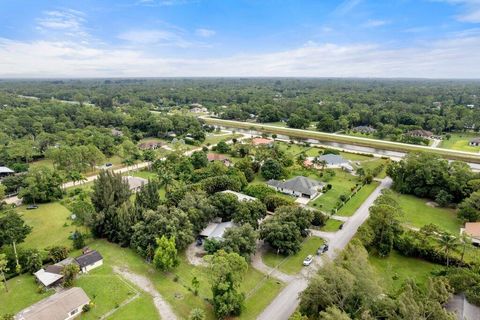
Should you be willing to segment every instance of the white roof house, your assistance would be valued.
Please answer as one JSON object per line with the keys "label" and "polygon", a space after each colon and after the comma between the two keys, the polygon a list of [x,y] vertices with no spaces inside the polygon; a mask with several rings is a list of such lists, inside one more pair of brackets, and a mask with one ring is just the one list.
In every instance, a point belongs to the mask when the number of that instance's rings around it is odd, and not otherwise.
{"label": "white roof house", "polygon": [[130,190],[135,192],[136,191],[143,185],[148,183],[148,180],[143,178],[131,176],[124,176],[124,180],[128,183],[129,187]]}
{"label": "white roof house", "polygon": [[204,237],[210,239],[214,239],[219,240],[223,239],[224,234],[227,229],[235,226],[233,222],[229,221],[230,222],[213,223],[209,223],[209,224],[200,234],[201,237]]}
{"label": "white roof house", "polygon": [[90,303],[90,300],[84,290],[78,287],[74,287],[54,294],[22,310],[14,316],[14,320],[64,320],[73,319],[81,313],[84,306]]}
{"label": "white roof house", "polygon": [[221,193],[226,193],[235,195],[239,201],[252,201],[257,199],[254,197],[249,196],[242,193],[237,192],[230,190],[224,190],[226,191],[221,191]]}
{"label": "white roof house", "polygon": [[49,272],[44,269],[41,269],[34,273],[34,274],[38,281],[43,285],[46,287],[48,287],[56,283],[63,278],[63,275],[60,273]]}
{"label": "white roof house", "polygon": [[[321,155],[316,158],[320,161],[325,161],[326,163],[326,167],[329,168],[340,168],[345,170],[349,172],[353,172],[353,167],[351,166],[350,161],[346,159],[339,155],[331,154],[324,154],[326,155]],[[307,157],[305,164],[309,166],[313,166],[313,161],[316,157]]]}

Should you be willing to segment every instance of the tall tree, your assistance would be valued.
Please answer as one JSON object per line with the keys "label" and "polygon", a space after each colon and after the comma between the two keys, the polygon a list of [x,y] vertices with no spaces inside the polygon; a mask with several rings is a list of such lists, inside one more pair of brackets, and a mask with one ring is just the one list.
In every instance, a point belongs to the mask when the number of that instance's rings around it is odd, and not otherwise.
{"label": "tall tree", "polygon": [[15,253],[16,265],[18,270],[20,268],[17,250],[16,245],[24,241],[27,235],[31,232],[32,228],[30,226],[26,225],[24,221],[15,211],[12,210],[7,212],[7,213],[0,217],[0,247],[6,244],[12,244]]}
{"label": "tall tree", "polygon": [[157,246],[153,260],[155,267],[163,271],[167,271],[172,269],[178,264],[177,255],[177,250],[175,244],[175,236],[167,238],[164,234],[161,237],[156,239]]}

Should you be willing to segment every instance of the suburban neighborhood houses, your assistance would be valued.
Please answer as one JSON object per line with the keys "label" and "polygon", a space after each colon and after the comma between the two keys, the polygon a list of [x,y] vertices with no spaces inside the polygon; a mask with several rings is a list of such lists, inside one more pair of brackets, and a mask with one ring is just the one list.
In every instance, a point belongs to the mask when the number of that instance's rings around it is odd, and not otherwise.
{"label": "suburban neighborhood houses", "polygon": [[[136,105],[92,96],[93,105],[34,100],[22,107],[46,123],[33,144],[12,124],[22,120],[25,112],[0,110],[0,117],[14,117],[3,129],[10,140],[5,147],[0,145],[0,191],[3,199],[0,210],[0,319],[266,319],[360,319],[354,310],[363,310],[378,319],[423,319],[423,314],[431,312],[434,320],[475,319],[478,313],[480,220],[479,149],[471,143],[477,132],[442,132],[405,126],[394,128],[386,140],[378,138],[386,130],[375,123],[353,122],[345,129],[336,126],[328,116],[320,114],[303,123],[301,109],[282,117],[274,105],[286,98],[260,82],[247,88],[264,88],[276,101],[250,109],[198,100],[201,104],[180,102],[138,110]],[[167,97],[173,82],[150,82]],[[0,98],[24,103],[24,98],[0,91]],[[230,81],[213,83],[229,93]],[[64,117],[72,123],[72,128],[60,128]],[[429,140],[432,144],[416,145],[417,138]],[[352,143],[361,138],[362,143],[372,143],[371,148]],[[326,109],[313,94],[313,105]],[[180,91],[187,95],[195,81]],[[59,128],[52,130],[51,117]],[[420,306],[413,308],[411,301],[418,301]],[[302,90],[309,93],[309,81]],[[263,80],[275,87],[281,84]],[[337,296],[344,301],[326,299]]]}

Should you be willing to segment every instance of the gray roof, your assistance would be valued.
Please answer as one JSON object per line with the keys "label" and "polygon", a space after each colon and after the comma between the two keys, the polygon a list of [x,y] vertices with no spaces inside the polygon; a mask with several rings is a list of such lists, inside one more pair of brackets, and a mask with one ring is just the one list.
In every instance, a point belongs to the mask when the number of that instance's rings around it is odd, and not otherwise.
{"label": "gray roof", "polygon": [[78,287],[74,287],[58,293],[56,293],[24,309],[15,315],[15,320],[63,320],[68,318],[70,312],[90,302],[89,298],[84,291],[84,290]]}
{"label": "gray roof", "polygon": [[5,166],[0,166],[0,173],[13,173],[15,172],[11,169]]}
{"label": "gray roof", "polygon": [[135,190],[139,188],[143,185],[148,183],[148,180],[143,178],[131,176],[124,176],[125,182],[126,180],[129,185],[129,189],[131,190]]}
{"label": "gray roof", "polygon": [[75,260],[79,265],[82,268],[87,266],[92,265],[97,262],[103,260],[103,258],[99,252],[95,250],[92,250],[76,258],[75,259]]}
{"label": "gray roof", "polygon": [[319,182],[314,180],[303,176],[298,176],[286,181],[270,180],[266,183],[269,185],[278,188],[286,189],[295,191],[303,194],[312,195],[317,193],[317,188],[324,185]]}
{"label": "gray roof", "polygon": [[347,163],[348,161],[341,156],[340,155],[330,154],[326,154],[324,155],[318,156],[319,160],[324,160],[326,161],[328,165],[339,165]]}
{"label": "gray roof", "polygon": [[213,223],[209,223],[209,224],[200,234],[200,236],[203,236],[212,239],[216,239],[218,240],[223,238],[223,235],[226,230],[234,226],[234,222],[228,221],[230,222]]}
{"label": "gray roof", "polygon": [[45,286],[47,287],[55,283],[59,280],[63,278],[63,275],[57,273],[49,272],[44,269],[41,269],[34,273],[34,274],[37,279]]}
{"label": "gray roof", "polygon": [[470,143],[480,143],[480,137],[477,137],[472,139],[471,138]]}

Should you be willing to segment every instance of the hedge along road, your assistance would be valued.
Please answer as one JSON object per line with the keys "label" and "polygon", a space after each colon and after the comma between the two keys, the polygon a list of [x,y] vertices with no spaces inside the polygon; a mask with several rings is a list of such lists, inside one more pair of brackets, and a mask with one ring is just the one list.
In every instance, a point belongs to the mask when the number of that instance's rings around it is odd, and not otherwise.
{"label": "hedge along road", "polygon": [[202,118],[207,124],[223,126],[248,130],[255,130],[260,132],[280,134],[293,137],[309,139],[315,139],[359,146],[370,147],[386,150],[401,152],[405,153],[415,151],[425,151],[437,154],[451,160],[460,160],[472,163],[480,164],[480,154],[471,152],[462,151],[439,148],[432,148],[428,146],[413,145],[397,142],[378,140],[360,137],[329,133],[308,130],[289,128],[279,127],[266,124],[243,122],[239,121],[218,119],[204,116],[198,118]]}

